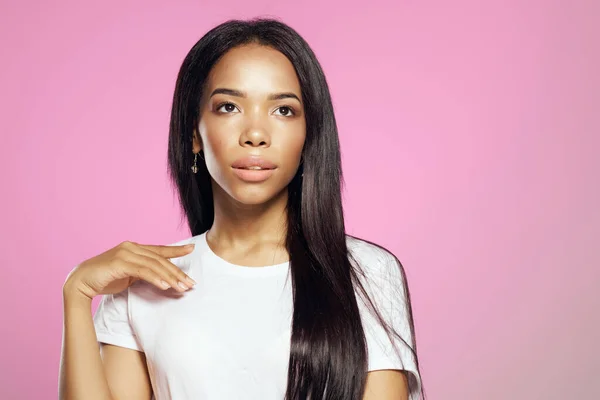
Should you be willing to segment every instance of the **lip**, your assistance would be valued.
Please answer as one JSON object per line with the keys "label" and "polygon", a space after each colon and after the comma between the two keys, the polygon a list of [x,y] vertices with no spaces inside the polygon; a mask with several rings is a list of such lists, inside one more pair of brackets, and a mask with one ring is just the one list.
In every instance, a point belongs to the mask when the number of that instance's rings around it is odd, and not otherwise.
{"label": "lip", "polygon": [[233,172],[242,180],[248,182],[261,182],[266,180],[273,174],[275,169],[270,169],[256,170],[236,168],[232,168]]}
{"label": "lip", "polygon": [[[277,167],[275,164],[259,156],[246,156],[235,161],[232,165],[233,172],[242,180],[248,182],[261,182],[267,180],[274,172]],[[257,166],[261,168],[261,170],[244,169],[246,168],[254,167]]]}
{"label": "lip", "polygon": [[243,168],[253,167],[258,166],[264,170],[268,169],[271,170],[277,168],[277,165],[259,156],[248,156],[241,158],[237,159],[231,166],[236,169]]}

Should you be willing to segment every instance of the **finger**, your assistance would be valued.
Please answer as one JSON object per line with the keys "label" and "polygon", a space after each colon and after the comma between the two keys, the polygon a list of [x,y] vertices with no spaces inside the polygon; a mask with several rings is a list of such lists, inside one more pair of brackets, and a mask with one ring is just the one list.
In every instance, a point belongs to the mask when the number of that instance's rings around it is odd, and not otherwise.
{"label": "finger", "polygon": [[125,274],[138,280],[142,280],[147,282],[153,285],[162,290],[169,289],[170,285],[165,281],[163,277],[151,269],[140,265],[135,263],[129,262],[124,260],[120,260],[120,264],[123,269]]}
{"label": "finger", "polygon": [[139,246],[136,248],[132,248],[131,251],[138,254],[157,260],[157,261],[180,281],[187,286],[190,287],[197,283],[185,273],[182,269],[178,267],[168,259],[161,256],[149,250],[146,250],[143,246]]}
{"label": "finger", "polygon": [[[157,274],[171,286],[181,292],[183,292],[194,286],[185,282],[185,274],[174,265],[173,268],[178,269],[180,273],[176,274],[172,272],[170,267],[163,265],[164,262],[166,264],[171,263],[165,260],[160,260],[161,257],[149,251],[150,256],[137,253],[135,252],[129,252],[121,257],[123,260],[152,270]],[[179,275],[184,274],[184,278],[180,278]]]}
{"label": "finger", "polygon": [[167,245],[169,246],[161,245],[148,245],[138,244],[138,246],[155,253],[165,258],[173,258],[182,256],[190,253],[195,248],[194,244],[182,245],[175,246]]}
{"label": "finger", "polygon": [[126,253],[133,252],[147,256],[156,259],[182,282],[182,284],[188,288],[196,284],[196,282],[168,259],[182,256],[187,254],[194,249],[194,244],[175,246],[149,245],[144,245],[131,242],[125,242],[122,247]]}

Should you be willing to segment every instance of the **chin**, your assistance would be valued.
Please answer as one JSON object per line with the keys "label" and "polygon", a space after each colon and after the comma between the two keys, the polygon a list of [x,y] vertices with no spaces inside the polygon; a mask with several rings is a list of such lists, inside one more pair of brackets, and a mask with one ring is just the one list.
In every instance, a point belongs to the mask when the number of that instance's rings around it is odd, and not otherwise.
{"label": "chin", "polygon": [[244,205],[252,206],[264,204],[282,195],[283,188],[278,190],[268,185],[263,185],[259,184],[251,185],[245,184],[247,185],[238,185],[230,191],[228,191],[231,197],[236,201]]}

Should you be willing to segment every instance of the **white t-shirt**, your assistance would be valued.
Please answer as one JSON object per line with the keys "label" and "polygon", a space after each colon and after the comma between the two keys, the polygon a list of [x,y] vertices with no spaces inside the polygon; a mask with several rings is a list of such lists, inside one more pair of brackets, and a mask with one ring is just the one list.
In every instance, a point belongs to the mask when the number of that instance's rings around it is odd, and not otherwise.
{"label": "white t-shirt", "polygon": [[[144,352],[155,398],[161,400],[235,400],[239,399],[282,400],[285,395],[290,346],[292,311],[292,290],[289,262],[265,267],[248,267],[231,264],[215,254],[208,245],[204,233],[173,244],[196,243],[195,249],[190,254],[170,260],[198,283],[184,294],[171,289],[163,291],[144,281],[138,281],[122,293],[103,296],[94,316],[94,323],[98,341]],[[404,283],[394,258],[387,252],[366,242],[347,236],[348,249],[367,274],[366,288],[383,314],[407,343],[412,343],[406,312],[402,288]],[[368,352],[368,370],[401,369],[408,371],[411,389],[410,400],[417,399],[421,381],[410,348],[401,340],[394,340],[397,352],[381,327],[358,296],[360,312],[367,340]]]}

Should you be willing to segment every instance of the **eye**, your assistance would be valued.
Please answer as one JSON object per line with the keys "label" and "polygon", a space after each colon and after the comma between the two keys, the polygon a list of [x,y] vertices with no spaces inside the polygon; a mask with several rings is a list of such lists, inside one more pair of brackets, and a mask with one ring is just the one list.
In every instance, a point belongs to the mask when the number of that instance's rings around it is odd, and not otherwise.
{"label": "eye", "polygon": [[219,113],[221,109],[224,108],[225,112],[222,113],[231,113],[237,108],[234,104],[230,103],[221,103],[217,108],[217,110]]}
{"label": "eye", "polygon": [[282,107],[278,107],[277,110],[280,110],[280,114],[277,115],[286,116],[290,116],[295,115],[294,111],[291,107],[287,106],[280,106]]}

